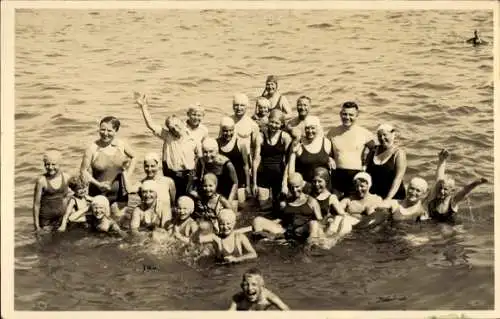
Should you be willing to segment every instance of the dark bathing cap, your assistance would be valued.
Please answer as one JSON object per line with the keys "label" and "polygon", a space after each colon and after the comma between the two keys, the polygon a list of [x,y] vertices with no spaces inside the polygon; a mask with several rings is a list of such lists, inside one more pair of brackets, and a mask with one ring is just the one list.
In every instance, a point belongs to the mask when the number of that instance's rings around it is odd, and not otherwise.
{"label": "dark bathing cap", "polygon": [[266,82],[273,82],[277,84],[278,83],[278,79],[277,76],[273,75],[269,75],[266,80]]}

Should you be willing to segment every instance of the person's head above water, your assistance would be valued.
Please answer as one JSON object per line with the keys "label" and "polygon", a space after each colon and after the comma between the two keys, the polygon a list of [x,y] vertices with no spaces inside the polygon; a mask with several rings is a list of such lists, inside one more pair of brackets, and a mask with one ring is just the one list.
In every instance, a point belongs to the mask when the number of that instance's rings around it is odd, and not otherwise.
{"label": "person's head above water", "polygon": [[320,119],[317,116],[309,115],[305,118],[304,123],[304,135],[303,135],[306,139],[311,141],[317,137],[321,137],[323,134],[323,132]]}
{"label": "person's head above water", "polygon": [[109,201],[106,197],[102,195],[98,195],[98,196],[93,197],[91,204],[91,209],[94,214],[98,219],[102,219],[105,216],[109,216],[110,214],[110,206]]}
{"label": "person's head above water", "polygon": [[386,148],[387,148],[393,145],[395,140],[395,133],[396,131],[393,125],[388,123],[384,123],[384,124],[379,125],[377,129],[377,137],[380,145]]}
{"label": "person's head above water", "polygon": [[178,215],[178,219],[179,218],[183,220],[188,218],[194,210],[194,200],[187,196],[180,196],[177,200],[177,207],[176,211]]}
{"label": "person's head above water", "polygon": [[368,173],[364,172],[359,172],[354,176],[353,180],[358,196],[362,198],[367,194],[368,194],[370,188],[372,184],[372,179],[370,175]]}
{"label": "person's head above water", "polygon": [[414,177],[409,181],[406,197],[407,201],[411,203],[415,203],[423,197],[424,196],[428,189],[428,185],[426,181],[422,178],[418,177]]}
{"label": "person's head above water", "polygon": [[356,121],[358,117],[359,113],[359,107],[356,102],[350,101],[348,101],[343,103],[340,112],[340,116],[342,124],[345,127],[351,127]]}
{"label": "person's head above water", "polygon": [[53,150],[48,150],[43,156],[43,162],[47,177],[48,176],[55,176],[59,171],[59,166],[61,158],[61,154],[59,151]]}
{"label": "person's head above water", "polygon": [[264,279],[262,273],[256,268],[251,268],[244,273],[242,277],[241,287],[244,294],[247,299],[251,302],[256,302],[260,297],[263,289],[265,285]]}
{"label": "person's head above water", "polygon": [[278,87],[278,78],[274,75],[270,75],[266,78],[265,89],[266,95],[270,95],[271,96],[277,91]]}
{"label": "person's head above water", "polygon": [[436,197],[439,199],[444,199],[451,195],[453,192],[455,188],[455,181],[451,176],[447,175],[445,175],[443,179],[438,180],[436,187]]}
{"label": "person's head above water", "polygon": [[296,105],[296,109],[298,114],[299,119],[304,120],[308,115],[310,111],[312,101],[310,97],[303,95],[297,99]]}
{"label": "person's head above water", "polygon": [[255,114],[262,117],[267,116],[268,116],[270,111],[271,106],[271,102],[266,98],[261,96],[256,99],[256,103]]}
{"label": "person's head above water", "polygon": [[225,116],[221,119],[219,127],[219,137],[223,139],[224,141],[228,141],[231,140],[234,135],[234,130],[235,124],[234,120],[231,117]]}
{"label": "person's head above water", "polygon": [[249,102],[248,96],[242,93],[235,93],[233,97],[233,108],[234,114],[237,118],[241,117],[245,114],[247,106],[248,106]]}
{"label": "person's head above water", "polygon": [[236,215],[232,209],[223,209],[218,213],[217,218],[219,225],[219,233],[222,235],[228,236],[233,230],[236,223]]}

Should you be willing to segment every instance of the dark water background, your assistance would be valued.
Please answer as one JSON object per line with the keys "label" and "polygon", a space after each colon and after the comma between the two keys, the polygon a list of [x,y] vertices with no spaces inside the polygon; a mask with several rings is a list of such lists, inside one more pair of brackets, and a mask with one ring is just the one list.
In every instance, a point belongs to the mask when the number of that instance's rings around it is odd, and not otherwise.
{"label": "dark water background", "polygon": [[[77,232],[36,241],[32,233],[31,205],[34,180],[43,170],[41,158],[45,148],[54,147],[64,150],[63,169],[69,173],[76,173],[85,147],[97,136],[97,125],[100,118],[110,114],[118,116],[123,123],[119,135],[130,142],[140,155],[151,150],[161,151],[161,143],[149,133],[132,98],[134,89],[151,95],[153,116],[160,122],[169,114],[183,115],[188,104],[199,101],[208,106],[204,121],[213,136],[221,114],[231,113],[231,93],[241,91],[253,98],[260,94],[266,74],[280,75],[280,89],[294,105],[298,95],[307,94],[313,98],[313,113],[320,115],[326,129],[337,123],[339,106],[345,100],[357,100],[361,107],[360,123],[371,130],[385,120],[394,123],[400,132],[400,143],[407,149],[409,166],[405,181],[418,173],[431,182],[434,173],[437,152],[446,145],[453,153],[448,169],[460,186],[481,175],[493,182],[493,45],[474,48],[464,44],[474,29],[493,44],[493,13],[488,11],[327,11],[123,10],[18,10],[16,15],[15,196],[15,309],[20,310],[202,310],[227,308],[230,295],[238,291],[241,273],[251,266],[258,266],[264,273],[268,287],[276,292],[294,309],[312,310],[377,309],[493,309],[493,183],[477,188],[459,212],[466,221],[466,235],[442,238],[437,228],[416,226],[398,233],[362,234],[346,240],[328,252],[313,251],[308,256],[287,247],[258,243],[259,260],[241,265],[216,267],[208,263],[193,263],[192,258],[175,256],[164,247],[152,245],[134,246],[99,237],[86,237]],[[143,272],[143,264],[157,266],[157,271]],[[418,238],[430,238],[429,242],[417,246]],[[138,164],[135,177],[143,175]]]}

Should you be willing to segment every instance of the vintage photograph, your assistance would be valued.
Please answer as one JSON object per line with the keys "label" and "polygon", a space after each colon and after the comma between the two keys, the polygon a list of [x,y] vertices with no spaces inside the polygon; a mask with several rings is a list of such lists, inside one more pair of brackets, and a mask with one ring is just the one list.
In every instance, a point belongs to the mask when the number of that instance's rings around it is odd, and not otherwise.
{"label": "vintage photograph", "polygon": [[305,310],[309,311],[468,310],[494,311],[494,10],[402,9],[290,9],[284,5],[275,9],[71,8],[16,8],[14,27],[14,136],[15,186],[12,213],[14,232],[14,311],[108,311]]}

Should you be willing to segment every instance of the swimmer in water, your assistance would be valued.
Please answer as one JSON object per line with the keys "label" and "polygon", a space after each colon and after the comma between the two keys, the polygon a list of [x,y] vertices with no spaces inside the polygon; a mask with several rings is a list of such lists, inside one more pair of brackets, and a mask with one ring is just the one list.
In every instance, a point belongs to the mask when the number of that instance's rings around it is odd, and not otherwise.
{"label": "swimmer in water", "polygon": [[478,35],[478,31],[476,29],[474,32],[474,37],[470,38],[471,39],[466,40],[466,43],[474,44],[472,45],[475,46],[484,45],[488,43],[488,42],[481,39]]}
{"label": "swimmer in water", "polygon": [[446,162],[449,157],[449,150],[443,149],[439,154],[439,159],[436,174],[436,183],[429,197],[428,209],[429,213],[429,217],[433,220],[441,223],[445,223],[453,225],[457,224],[455,217],[458,210],[459,203],[463,201],[468,194],[475,188],[480,185],[487,183],[486,178],[480,178],[462,188],[458,191],[456,191],[454,178],[453,180],[450,176],[445,175]]}
{"label": "swimmer in water", "polygon": [[229,310],[232,311],[250,311],[267,310],[272,307],[276,307],[280,310],[290,310],[288,306],[275,294],[265,287],[264,279],[260,271],[256,268],[252,268],[245,272],[242,279],[241,286],[242,291],[233,296]]}
{"label": "swimmer in water", "polygon": [[92,215],[95,220],[95,227],[97,231],[108,233],[116,233],[124,238],[127,234],[121,229],[116,221],[111,218],[110,207],[108,199],[102,195],[98,195],[93,198],[90,211]]}
{"label": "swimmer in water", "polygon": [[45,174],[39,177],[36,182],[33,203],[33,218],[35,231],[46,229],[59,227],[62,219],[65,214],[65,210],[67,201],[67,196],[69,192],[68,183],[69,176],[60,170],[60,166],[61,154],[57,151],[52,150],[45,153],[43,157],[43,161],[45,170]]}
{"label": "swimmer in water", "polygon": [[278,78],[273,75],[269,75],[266,79],[265,88],[261,96],[269,100],[270,102],[270,109],[277,109],[284,113],[287,118],[291,115],[291,108],[286,97],[282,95],[279,91],[278,86]]}
{"label": "swimmer in water", "polygon": [[409,183],[405,198],[402,200],[391,200],[386,203],[387,207],[388,205],[391,220],[396,222],[403,221],[411,221],[415,222],[428,219],[427,210],[422,203],[422,199],[424,199],[427,193],[428,185],[426,181],[419,177],[413,177]]}
{"label": "swimmer in water", "polygon": [[244,233],[236,231],[234,229],[236,222],[236,215],[232,209],[222,209],[217,217],[219,229],[216,233],[209,234],[205,236],[200,236],[200,243],[212,243],[214,247],[217,259],[224,263],[236,263],[257,258],[258,256],[255,250]]}
{"label": "swimmer in water", "polygon": [[59,232],[63,232],[66,231],[68,222],[79,224],[86,223],[85,215],[88,213],[92,199],[88,194],[89,183],[84,177],[80,175],[81,176],[73,176],[69,179],[68,184],[69,188],[73,191],[73,195],[70,198],[66,207],[66,211],[64,216],[63,216],[61,224],[58,229]]}
{"label": "swimmer in water", "polygon": [[174,218],[171,224],[167,226],[167,230],[171,230],[173,237],[185,243],[189,243],[191,241],[191,237],[198,231],[198,226],[196,222],[190,217],[194,210],[194,204],[193,200],[189,197],[185,196],[180,196],[177,201],[177,206],[174,212]]}
{"label": "swimmer in water", "polygon": [[[335,231],[340,235],[344,235],[350,232],[353,226],[357,224],[362,220],[363,216],[368,216],[375,212],[375,209],[382,204],[382,198],[379,196],[369,192],[372,183],[370,174],[364,172],[360,172],[355,175],[353,179],[355,184],[354,191],[350,196],[345,198],[340,201],[340,209],[348,213],[344,216],[336,216],[334,220],[334,225],[339,225],[339,229],[329,231]],[[335,219],[340,219],[340,221],[335,221]]]}

